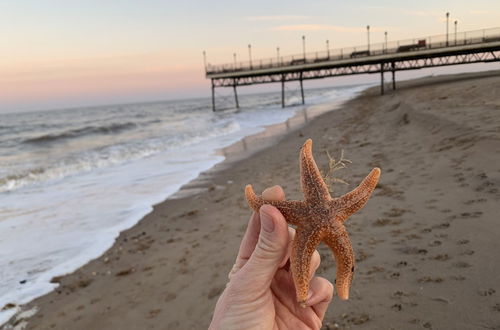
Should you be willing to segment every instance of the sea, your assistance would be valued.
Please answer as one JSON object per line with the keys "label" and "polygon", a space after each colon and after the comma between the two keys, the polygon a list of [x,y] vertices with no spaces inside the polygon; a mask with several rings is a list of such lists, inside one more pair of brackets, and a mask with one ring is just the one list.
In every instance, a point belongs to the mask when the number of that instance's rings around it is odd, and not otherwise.
{"label": "sea", "polygon": [[328,103],[334,108],[366,89],[368,84],[305,90],[306,106],[300,104],[298,95],[290,95],[285,102],[292,105],[281,109],[280,93],[265,93],[240,96],[241,109],[230,106],[214,113],[209,98],[134,104],[73,108],[25,113],[0,114],[0,326],[19,310],[19,306],[53,290],[58,284],[49,283],[53,277],[69,273],[102,254],[111,247],[119,232],[131,227],[152,210],[152,206],[174,194],[179,188],[224,159],[218,150],[264,130],[266,126],[284,122],[306,107]]}

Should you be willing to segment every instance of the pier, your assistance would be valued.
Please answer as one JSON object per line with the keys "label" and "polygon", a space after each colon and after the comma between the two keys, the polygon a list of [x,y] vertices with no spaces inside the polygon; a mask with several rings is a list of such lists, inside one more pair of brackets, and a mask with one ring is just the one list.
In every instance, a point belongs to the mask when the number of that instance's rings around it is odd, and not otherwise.
{"label": "pier", "polygon": [[285,108],[285,82],[299,81],[302,103],[305,103],[303,87],[303,80],[350,75],[380,73],[380,92],[383,96],[385,89],[384,73],[390,72],[392,77],[391,89],[396,90],[396,72],[400,71],[453,65],[500,61],[500,28],[492,28],[479,30],[424,37],[419,38],[373,44],[368,43],[363,46],[335,49],[327,48],[323,51],[311,52],[287,56],[278,56],[271,58],[252,60],[219,65],[205,64],[206,78],[211,80],[212,102],[212,109],[216,112],[215,95],[215,89],[219,87],[233,87],[235,106],[239,109],[237,87],[256,84],[273,83],[281,83],[281,105]]}

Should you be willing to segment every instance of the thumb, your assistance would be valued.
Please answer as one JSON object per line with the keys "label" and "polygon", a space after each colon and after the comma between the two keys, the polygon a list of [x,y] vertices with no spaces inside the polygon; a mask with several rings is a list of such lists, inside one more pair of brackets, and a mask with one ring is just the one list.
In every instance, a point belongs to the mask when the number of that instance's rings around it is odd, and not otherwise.
{"label": "thumb", "polygon": [[285,219],[279,210],[270,205],[263,205],[259,211],[260,215],[261,227],[258,241],[253,252],[246,265],[244,266],[246,275],[252,279],[253,285],[267,288],[270,284],[286,253],[287,253],[289,240],[288,227]]}

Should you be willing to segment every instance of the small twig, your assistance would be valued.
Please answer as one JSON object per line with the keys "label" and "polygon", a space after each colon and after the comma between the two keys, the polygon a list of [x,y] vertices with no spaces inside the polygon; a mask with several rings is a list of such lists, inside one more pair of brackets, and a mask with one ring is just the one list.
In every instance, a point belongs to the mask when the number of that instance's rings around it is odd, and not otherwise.
{"label": "small twig", "polygon": [[329,162],[328,166],[329,166],[328,172],[327,175],[325,175],[324,179],[330,190],[333,190],[332,187],[334,183],[340,183],[348,185],[348,184],[349,183],[344,180],[334,176],[334,172],[343,169],[347,167],[347,164],[353,163],[349,160],[344,158],[344,152],[345,151],[341,150],[340,158],[338,161],[330,155],[328,151],[327,152],[326,151]]}

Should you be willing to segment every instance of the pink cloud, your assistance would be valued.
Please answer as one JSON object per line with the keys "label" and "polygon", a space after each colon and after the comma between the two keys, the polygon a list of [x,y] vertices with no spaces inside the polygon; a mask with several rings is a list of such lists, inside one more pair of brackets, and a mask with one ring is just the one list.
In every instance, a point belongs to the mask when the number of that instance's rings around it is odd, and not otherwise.
{"label": "pink cloud", "polygon": [[[358,27],[342,26],[323,24],[298,24],[296,25],[284,25],[271,28],[271,30],[276,31],[325,31],[346,32],[362,32],[366,31],[366,26]],[[376,27],[370,27],[370,30],[375,31],[384,31],[388,28]]]}

